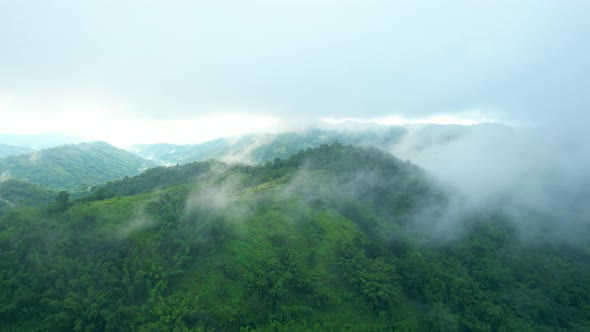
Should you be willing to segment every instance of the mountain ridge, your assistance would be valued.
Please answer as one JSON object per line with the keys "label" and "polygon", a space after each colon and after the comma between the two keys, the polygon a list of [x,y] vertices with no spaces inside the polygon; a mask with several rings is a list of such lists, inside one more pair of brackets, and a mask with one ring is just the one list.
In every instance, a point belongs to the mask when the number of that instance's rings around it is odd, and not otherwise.
{"label": "mountain ridge", "polygon": [[0,159],[0,174],[39,185],[48,189],[77,191],[82,190],[86,187],[129,175],[139,174],[142,170],[153,164],[133,154],[110,145],[104,142],[86,142],[77,144],[71,144],[35,151],[29,154],[16,156],[11,156]]}
{"label": "mountain ridge", "polygon": [[329,144],[337,141],[346,144],[377,147],[394,144],[403,134],[405,129],[397,126],[383,126],[373,125],[363,126],[364,130],[341,125],[309,128],[305,130],[272,134],[251,134],[234,137],[221,138],[197,144],[178,145],[165,143],[153,144],[140,144],[132,146],[128,150],[135,153],[144,158],[149,159],[166,166],[210,159],[216,159],[227,162],[257,164],[273,160],[277,158],[285,159],[302,149],[318,147],[323,144]]}

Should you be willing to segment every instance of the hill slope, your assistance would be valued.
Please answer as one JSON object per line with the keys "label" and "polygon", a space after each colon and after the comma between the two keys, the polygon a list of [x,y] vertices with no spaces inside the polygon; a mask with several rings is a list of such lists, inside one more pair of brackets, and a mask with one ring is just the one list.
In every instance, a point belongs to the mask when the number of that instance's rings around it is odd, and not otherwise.
{"label": "hill slope", "polygon": [[54,202],[56,196],[55,192],[42,188],[33,184],[12,179],[9,179],[4,181],[0,181],[0,215],[5,213],[12,208],[22,206],[40,206],[47,205]]}
{"label": "hill slope", "polygon": [[[69,331],[74,330],[103,331],[207,331],[211,330],[290,331],[581,331],[590,327],[587,311],[590,301],[590,257],[588,249],[555,245],[522,244],[510,221],[498,214],[476,215],[465,221],[464,235],[452,243],[426,244],[406,229],[423,206],[445,205],[445,198],[420,169],[376,150],[335,145],[302,151],[291,158],[256,167],[201,163],[172,168],[118,182],[113,187],[119,196],[108,199],[97,197],[71,205],[65,213],[46,216],[35,210],[15,210],[0,220],[0,293],[0,328],[7,330]],[[142,184],[125,193],[124,184]],[[182,177],[189,179],[183,184],[175,184]],[[152,192],[146,188],[166,188]]]}
{"label": "hill slope", "polygon": [[393,145],[406,131],[400,127],[388,127],[375,125],[347,124],[349,125],[330,126],[308,129],[301,132],[291,132],[276,134],[252,135],[246,135],[239,137],[218,139],[200,144],[188,145],[160,144],[136,145],[128,150],[142,157],[164,165],[184,164],[189,162],[216,159],[231,162],[258,164],[279,158],[284,159],[288,158],[302,149],[313,148],[338,141],[344,144],[379,147]]}
{"label": "hill slope", "polygon": [[121,150],[102,142],[93,142],[74,145],[68,145],[37,151],[27,155],[13,156],[0,159],[0,173],[21,180],[27,181],[49,189],[58,190],[79,190],[83,187],[97,184],[130,175],[138,174],[151,163],[126,151]]}

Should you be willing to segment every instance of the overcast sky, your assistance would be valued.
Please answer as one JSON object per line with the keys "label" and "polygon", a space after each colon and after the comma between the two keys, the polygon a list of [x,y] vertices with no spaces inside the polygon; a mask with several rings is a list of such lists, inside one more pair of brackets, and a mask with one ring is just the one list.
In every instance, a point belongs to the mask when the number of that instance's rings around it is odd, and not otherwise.
{"label": "overcast sky", "polygon": [[282,121],[299,121],[355,119],[392,123],[420,121],[469,123],[487,121],[538,125],[583,123],[590,103],[590,1],[344,1],[269,1],[54,1],[0,0],[0,134],[60,131],[121,145],[161,141],[188,143],[254,130],[269,130]]}

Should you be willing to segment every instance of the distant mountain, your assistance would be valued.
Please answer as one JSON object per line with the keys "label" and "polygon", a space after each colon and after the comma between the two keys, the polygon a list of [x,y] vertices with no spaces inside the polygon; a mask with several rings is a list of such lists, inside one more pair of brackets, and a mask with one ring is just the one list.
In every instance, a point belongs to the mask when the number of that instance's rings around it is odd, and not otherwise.
{"label": "distant mountain", "polygon": [[232,163],[237,162],[255,164],[271,161],[277,158],[285,159],[303,149],[317,147],[323,144],[329,144],[337,141],[341,143],[359,146],[369,146],[378,147],[389,146],[398,141],[406,132],[405,128],[392,126],[381,126],[374,124],[366,124],[347,123],[339,125],[328,125],[299,132],[290,132],[274,134],[255,134],[219,139],[199,144],[189,145],[159,144],[133,145],[128,150],[142,157],[163,165],[185,164],[190,162],[214,159]]}
{"label": "distant mountain", "polygon": [[33,149],[27,147],[8,145],[4,144],[0,144],[0,158],[7,157],[7,156],[24,154],[33,152]]}
{"label": "distant mountain", "polygon": [[68,144],[72,144],[81,142],[80,138],[70,135],[62,133],[43,133],[39,134],[0,134],[0,143],[3,144],[15,146],[26,147],[34,149],[48,148]]}
{"label": "distant mountain", "polygon": [[178,145],[165,143],[136,145],[132,146],[128,150],[146,159],[151,160],[160,165],[168,166],[212,159],[233,163],[257,164],[272,161],[276,158],[285,159],[303,149],[314,148],[324,144],[338,142],[348,145],[379,148],[385,151],[393,152],[404,159],[410,159],[417,154],[428,149],[439,147],[470,135],[491,139],[500,135],[509,135],[512,128],[500,124],[456,125],[445,125],[427,124],[400,126],[384,126],[371,123],[346,122],[338,125],[324,125],[297,132],[286,132],[274,134],[253,134],[236,137],[221,138],[203,143],[190,145]]}
{"label": "distant mountain", "polygon": [[140,194],[152,191],[165,189],[170,187],[193,182],[209,174],[214,174],[213,170],[222,170],[228,168],[228,165],[214,160],[207,160],[209,161],[193,162],[188,164],[171,166],[165,167],[163,166],[151,168],[139,175],[111,181],[102,186],[94,188],[96,197],[128,196]]}
{"label": "distant mountain", "polygon": [[158,164],[167,166],[179,164],[185,164],[194,161],[198,161],[210,159],[218,159],[224,156],[231,147],[231,142],[225,138],[211,141],[199,144],[189,145],[178,145],[165,143],[153,144],[139,144],[133,146],[127,150],[141,157],[154,162]]}
{"label": "distant mountain", "polygon": [[129,152],[121,150],[103,142],[93,142],[74,145],[66,145],[34,152],[30,154],[8,157],[0,159],[0,175],[30,182],[52,190],[81,190],[88,186],[95,185],[126,176],[138,174],[153,164]]}

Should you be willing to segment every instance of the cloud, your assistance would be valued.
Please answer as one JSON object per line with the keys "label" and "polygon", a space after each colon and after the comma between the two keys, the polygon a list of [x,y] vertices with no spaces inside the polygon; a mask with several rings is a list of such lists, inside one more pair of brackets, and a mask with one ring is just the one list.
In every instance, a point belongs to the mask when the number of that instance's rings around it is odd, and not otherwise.
{"label": "cloud", "polygon": [[7,171],[0,173],[0,183],[2,183],[11,179],[12,178],[9,172]]}
{"label": "cloud", "polygon": [[574,130],[570,133],[560,132],[556,127],[514,128],[498,125],[481,125],[469,127],[447,126],[420,126],[412,128],[399,144],[391,148],[391,152],[403,159],[407,159],[422,167],[449,188],[453,204],[449,207],[448,216],[440,220],[437,231],[444,231],[446,227],[454,230],[460,220],[459,216],[478,211],[501,211],[512,217],[525,236],[551,235],[553,239],[581,240],[590,225],[590,210],[584,202],[590,199],[590,175],[585,170],[590,161],[590,141]]}
{"label": "cloud", "polygon": [[37,3],[5,2],[0,5],[0,37],[4,42],[0,62],[0,85],[4,111],[54,113],[73,107],[85,114],[92,105],[140,119],[178,120],[199,117],[229,109],[241,114],[261,109],[261,115],[283,118],[381,118],[396,114],[408,118],[426,118],[435,114],[456,114],[468,109],[494,110],[493,117],[503,121],[548,123],[584,117],[590,98],[584,89],[590,82],[589,44],[583,42],[590,31],[590,24],[584,15],[590,8],[588,1],[570,1],[557,5],[551,2],[530,0],[516,3],[509,1],[480,2],[456,1],[451,3],[429,2],[379,1],[357,2],[265,1],[220,3],[207,1],[166,3],[158,2]]}
{"label": "cloud", "polygon": [[145,202],[138,204],[134,209],[133,217],[129,220],[122,223],[117,227],[115,235],[118,239],[123,239],[127,238],[135,233],[143,230],[155,224],[156,222],[147,212],[147,206],[152,203],[156,202],[159,198],[153,198]]}
{"label": "cloud", "polygon": [[[62,112],[49,113],[43,112],[12,112],[0,110],[0,132],[7,132],[15,134],[28,134],[53,132],[68,133],[75,136],[69,141],[106,141],[123,149],[134,144],[163,143],[198,143],[216,138],[249,133],[257,133],[270,130],[280,121],[275,117],[253,114],[230,113],[225,110],[208,115],[194,116],[183,119],[153,119],[142,117],[137,118],[123,112],[119,113],[115,110],[94,106],[90,107],[73,108]],[[46,137],[40,135],[37,144],[42,144]],[[30,135],[31,141],[35,141],[34,137]]]}
{"label": "cloud", "polygon": [[253,156],[253,152],[267,144],[271,143],[276,137],[276,135],[258,135],[246,138],[238,137],[230,138],[231,147],[227,154],[221,157],[222,162],[233,164],[239,163],[246,164],[256,164],[257,162]]}

